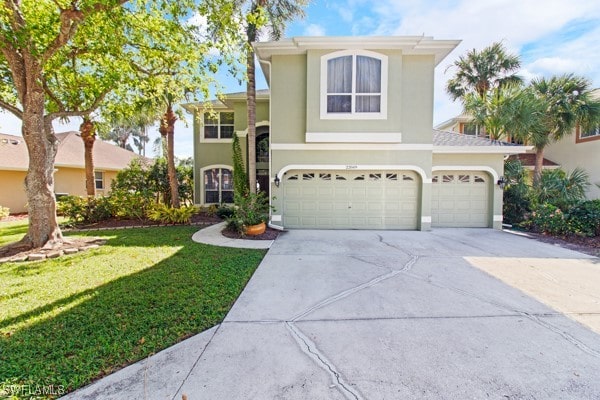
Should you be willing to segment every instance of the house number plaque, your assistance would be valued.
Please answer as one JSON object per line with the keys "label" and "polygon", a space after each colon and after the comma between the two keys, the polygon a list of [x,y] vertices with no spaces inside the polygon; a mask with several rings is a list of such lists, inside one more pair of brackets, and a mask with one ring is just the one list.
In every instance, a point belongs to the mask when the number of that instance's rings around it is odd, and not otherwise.
{"label": "house number plaque", "polygon": [[346,170],[354,169],[358,169],[358,166],[356,165],[346,165]]}

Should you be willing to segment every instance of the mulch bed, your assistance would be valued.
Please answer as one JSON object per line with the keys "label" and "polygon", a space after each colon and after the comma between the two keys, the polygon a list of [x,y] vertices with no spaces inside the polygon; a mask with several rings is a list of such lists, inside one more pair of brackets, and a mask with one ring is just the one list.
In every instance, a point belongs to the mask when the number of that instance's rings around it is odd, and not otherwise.
{"label": "mulch bed", "polygon": [[[145,220],[135,219],[111,219],[90,224],[81,224],[73,226],[76,229],[87,229],[85,230],[116,228],[134,227],[141,226],[159,226],[164,225],[158,222],[144,219]],[[200,225],[212,225],[223,221],[220,217],[213,215],[209,215],[205,213],[200,213],[192,216],[189,224]]]}
{"label": "mulch bed", "polygon": [[526,231],[528,235],[540,241],[560,246],[569,249],[581,252],[593,256],[600,257],[600,236],[594,237],[582,237],[574,235],[568,236],[562,236],[560,237]]}
{"label": "mulch bed", "polygon": [[222,230],[222,235],[229,238],[235,239],[258,240],[273,240],[277,238],[280,232],[281,231],[270,228],[267,228],[263,234],[254,236],[243,235],[237,231],[226,229]]}

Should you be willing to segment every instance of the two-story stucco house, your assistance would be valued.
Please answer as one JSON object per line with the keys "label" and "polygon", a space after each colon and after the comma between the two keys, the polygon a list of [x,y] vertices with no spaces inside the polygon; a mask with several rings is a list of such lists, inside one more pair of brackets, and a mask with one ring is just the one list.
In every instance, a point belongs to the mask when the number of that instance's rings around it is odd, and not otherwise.
{"label": "two-story stucco house", "polygon": [[[271,226],[284,228],[361,229],[400,229],[427,230],[433,227],[502,227],[502,191],[498,184],[503,174],[503,159],[507,155],[525,152],[525,147],[433,129],[433,99],[434,69],[460,41],[411,37],[302,37],[255,44],[256,53],[269,87],[269,91],[260,91],[257,96],[257,174],[261,189],[269,191],[274,209],[270,222]],[[236,93],[212,104],[217,117],[206,114],[195,117],[195,202],[203,205],[232,201],[231,136],[235,130],[242,139],[246,134],[246,106],[244,93]],[[204,114],[203,106],[188,104],[185,108],[196,113]]]}

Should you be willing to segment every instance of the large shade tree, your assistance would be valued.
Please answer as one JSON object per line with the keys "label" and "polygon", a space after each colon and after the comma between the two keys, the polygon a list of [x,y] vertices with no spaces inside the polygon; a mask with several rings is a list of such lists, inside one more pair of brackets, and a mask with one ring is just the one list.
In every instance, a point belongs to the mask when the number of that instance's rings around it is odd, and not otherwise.
{"label": "large shade tree", "polygon": [[447,82],[446,90],[453,100],[459,99],[464,101],[466,95],[471,94],[475,94],[481,97],[493,90],[509,84],[518,84],[522,82],[522,78],[516,74],[520,67],[520,62],[519,57],[508,53],[501,42],[496,42],[480,51],[473,49],[467,52],[466,55],[460,56],[448,69],[453,68],[456,70],[453,77]]}
{"label": "large shade tree", "polygon": [[[177,43],[177,29],[185,30],[190,26],[180,21],[189,16],[198,5],[194,0],[171,2],[166,0],[129,2],[125,0],[30,0],[14,1],[0,1],[0,107],[22,120],[22,134],[28,149],[29,167],[25,182],[29,210],[29,230],[22,242],[32,248],[47,244],[58,245],[62,244],[62,234],[57,222],[53,171],[58,142],[51,125],[56,118],[86,117],[98,108],[108,93],[114,89],[114,85],[103,85],[105,76],[83,75],[90,78],[84,90],[60,92],[58,83],[68,82],[69,71],[104,71],[98,65],[105,61],[100,57],[89,57],[99,48],[107,45],[107,55],[115,56],[114,61],[129,60],[138,74],[136,90],[144,91],[144,81],[140,79],[150,71],[156,77],[161,70],[152,62],[158,58],[149,57],[151,51],[158,54],[165,49],[160,44],[169,43],[169,51],[180,52],[190,50]],[[227,10],[229,1],[211,0],[213,9],[221,5]],[[194,46],[193,50],[207,50],[202,46]]]}

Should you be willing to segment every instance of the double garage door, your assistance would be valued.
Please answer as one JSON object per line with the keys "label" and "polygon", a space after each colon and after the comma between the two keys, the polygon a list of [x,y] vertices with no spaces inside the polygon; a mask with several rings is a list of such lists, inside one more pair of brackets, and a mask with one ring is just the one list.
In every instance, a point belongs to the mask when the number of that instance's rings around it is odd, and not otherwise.
{"label": "double garage door", "polygon": [[[419,214],[419,195],[421,182],[417,174],[411,171],[288,171],[283,178],[284,206],[283,215],[285,228],[354,229],[417,229]],[[432,178],[432,227],[490,227],[489,219],[490,178],[486,173],[475,171],[436,171]]]}
{"label": "double garage door", "polygon": [[432,178],[432,227],[489,227],[489,203],[490,177],[484,172],[456,171],[436,171]]}
{"label": "double garage door", "polygon": [[282,184],[284,192],[284,208],[283,212],[284,226],[291,228],[352,229],[417,229],[420,180],[415,172],[409,171],[354,171],[288,171],[284,176]]}

